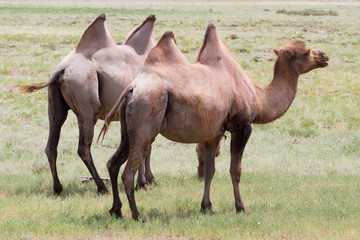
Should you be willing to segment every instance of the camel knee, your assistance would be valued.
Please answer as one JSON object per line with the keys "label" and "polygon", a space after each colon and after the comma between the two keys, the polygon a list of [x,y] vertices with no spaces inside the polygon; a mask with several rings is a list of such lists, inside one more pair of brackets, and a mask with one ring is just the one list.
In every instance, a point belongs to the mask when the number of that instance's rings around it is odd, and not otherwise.
{"label": "camel knee", "polygon": [[236,181],[240,181],[241,175],[241,168],[239,169],[230,169],[230,172],[229,170],[232,179]]}
{"label": "camel knee", "polygon": [[212,164],[211,166],[206,166],[205,169],[205,177],[206,175],[210,176],[213,176],[215,173],[215,165]]}
{"label": "camel knee", "polygon": [[79,146],[77,153],[82,160],[88,162],[89,162],[91,158],[90,156],[91,154],[89,149],[85,147],[81,146]]}
{"label": "camel knee", "polygon": [[132,189],[134,186],[134,176],[129,174],[125,174],[125,172],[124,172],[121,177],[125,192],[127,193],[125,194],[130,194]]}

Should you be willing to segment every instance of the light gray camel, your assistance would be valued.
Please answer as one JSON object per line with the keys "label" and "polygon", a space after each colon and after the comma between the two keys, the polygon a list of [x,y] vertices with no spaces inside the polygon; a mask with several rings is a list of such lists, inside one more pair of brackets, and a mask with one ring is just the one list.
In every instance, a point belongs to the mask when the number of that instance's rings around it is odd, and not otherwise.
{"label": "light gray camel", "polygon": [[121,203],[117,188],[117,178],[120,166],[128,160],[122,176],[122,180],[129,203],[133,219],[138,219],[139,214],[134,197],[134,175],[144,157],[144,152],[152,143],[159,133],[170,140],[183,143],[197,143],[203,155],[205,180],[204,193],[201,205],[202,210],[211,209],[210,192],[210,184],[215,171],[214,161],[219,141],[226,131],[231,131],[231,154],[230,173],[232,181],[235,201],[236,212],[244,211],[244,206],[241,200],[239,186],[241,171],[241,160],[245,146],[252,131],[251,123],[268,123],[282,116],[287,110],[295,97],[299,75],[309,72],[313,69],[327,66],[328,57],[321,50],[313,50],[306,48],[304,42],[290,42],[274,50],[277,56],[274,72],[274,77],[269,86],[261,86],[248,76],[233,56],[224,42],[219,38],[215,26],[210,24],[207,29],[204,40],[196,63],[189,63],[178,48],[172,32],[166,32],[148,55],[141,73],[136,78],[122,93],[117,103],[106,117],[104,126],[101,133],[105,134],[112,119],[120,105],[120,115],[122,140],[119,147],[107,164],[111,180],[113,192],[113,205],[109,213],[121,217]]}
{"label": "light gray camel", "polygon": [[[77,115],[79,130],[79,137],[78,154],[84,162],[96,183],[99,193],[108,192],[94,165],[90,150],[93,139],[94,127],[98,119],[104,119],[126,86],[133,81],[140,71],[149,52],[156,45],[153,29],[156,18],[151,14],[143,23],[131,31],[122,45],[116,45],[105,25],[106,15],[101,13],[87,29],[82,36],[75,49],[68,54],[53,71],[47,83],[21,86],[20,90],[24,92],[32,92],[48,86],[48,111],[50,130],[47,145],[45,151],[47,155],[53,178],[53,188],[55,193],[60,193],[63,189],[58,177],[56,166],[57,150],[61,128],[67,117],[69,108]],[[150,169],[149,160],[151,148],[147,148],[146,172],[146,180],[153,181],[153,176]],[[142,176],[139,173],[138,184],[144,185],[144,164],[142,164]],[[115,116],[114,120],[119,120],[119,116]]]}

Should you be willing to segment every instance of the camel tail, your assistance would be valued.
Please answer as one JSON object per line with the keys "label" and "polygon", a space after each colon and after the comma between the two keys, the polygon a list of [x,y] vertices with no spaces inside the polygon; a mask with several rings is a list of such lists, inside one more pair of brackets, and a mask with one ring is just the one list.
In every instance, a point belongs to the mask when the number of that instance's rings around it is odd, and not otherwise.
{"label": "camel tail", "polygon": [[101,137],[101,142],[103,141],[106,134],[108,130],[110,124],[120,105],[127,96],[129,92],[130,93],[131,93],[133,89],[130,83],[124,90],[121,95],[118,99],[116,103],[111,110],[106,116],[104,122],[104,124],[99,134],[97,140],[97,144],[99,141]]}
{"label": "camel tail", "polygon": [[50,85],[50,83],[48,82],[44,83],[40,83],[31,85],[25,85],[19,86],[19,91],[22,93],[29,93],[37,91]]}
{"label": "camel tail", "polygon": [[19,86],[19,91],[22,93],[29,93],[37,91],[50,85],[56,80],[59,75],[59,74],[63,73],[64,69],[65,68],[58,68],[54,71],[53,71],[48,81],[49,82],[35,84],[29,85],[25,85]]}

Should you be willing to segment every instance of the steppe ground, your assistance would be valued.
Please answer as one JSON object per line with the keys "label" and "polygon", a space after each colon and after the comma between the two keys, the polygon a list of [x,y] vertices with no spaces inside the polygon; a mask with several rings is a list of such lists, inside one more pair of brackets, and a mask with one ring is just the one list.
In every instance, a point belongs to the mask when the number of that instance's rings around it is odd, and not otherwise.
{"label": "steppe ground", "polygon": [[[0,2],[0,179],[0,239],[265,239],[360,239],[360,1],[283,2],[221,1],[204,2],[161,1],[121,2],[112,0],[98,1],[43,1],[31,0],[5,1]],[[52,70],[76,45],[83,32],[94,19],[103,12],[107,14],[107,26],[116,41],[123,41],[129,31],[151,14],[156,14],[157,20],[155,29],[157,41],[166,30],[173,30],[179,47],[190,62],[195,62],[207,25],[212,22],[239,62],[252,78],[266,85],[272,78],[275,56],[272,49],[290,40],[303,40],[309,47],[324,50],[330,57],[329,66],[301,76],[297,96],[289,110],[282,118],[270,124],[253,126],[253,132],[245,150],[242,167],[243,171],[240,187],[247,214],[236,214],[230,177],[228,172],[230,160],[229,152],[230,136],[222,143],[221,154],[216,160],[216,172],[212,183],[211,194],[214,213],[203,214],[199,212],[204,182],[197,179],[195,146],[173,143],[159,136],[153,144],[152,167],[157,183],[148,191],[136,191],[137,202],[143,221],[132,221],[126,197],[120,184],[120,196],[123,201],[124,219],[116,219],[108,214],[112,201],[111,195],[97,196],[95,183],[80,183],[77,176],[90,176],[77,153],[78,130],[76,116],[71,111],[63,128],[58,151],[58,172],[65,191],[59,196],[53,195],[51,175],[44,150],[48,135],[47,90],[31,94],[20,94],[17,85],[47,81]],[[113,123],[104,142],[91,146],[94,160],[101,177],[108,177],[105,164],[120,142],[119,123]],[[95,137],[100,131],[102,120],[96,126]]]}

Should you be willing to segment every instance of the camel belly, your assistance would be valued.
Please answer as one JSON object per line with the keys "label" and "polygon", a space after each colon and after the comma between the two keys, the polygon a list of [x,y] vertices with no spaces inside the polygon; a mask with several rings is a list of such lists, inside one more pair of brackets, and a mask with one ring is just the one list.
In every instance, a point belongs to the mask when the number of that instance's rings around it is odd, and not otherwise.
{"label": "camel belly", "polygon": [[176,142],[187,143],[196,143],[201,142],[215,138],[215,137],[223,135],[223,133],[221,129],[222,123],[217,116],[213,118],[210,115],[205,117],[200,115],[199,112],[195,112],[191,109],[182,109],[182,111],[177,111],[176,114],[167,114],[165,118],[164,128],[159,133],[168,139]]}

